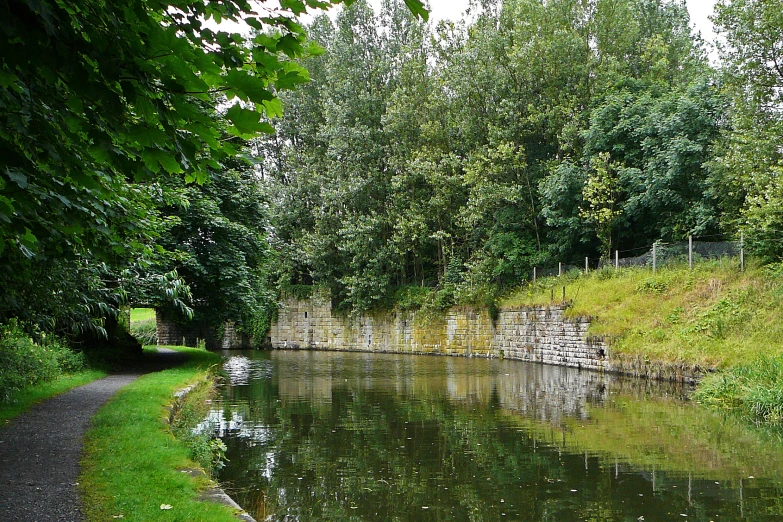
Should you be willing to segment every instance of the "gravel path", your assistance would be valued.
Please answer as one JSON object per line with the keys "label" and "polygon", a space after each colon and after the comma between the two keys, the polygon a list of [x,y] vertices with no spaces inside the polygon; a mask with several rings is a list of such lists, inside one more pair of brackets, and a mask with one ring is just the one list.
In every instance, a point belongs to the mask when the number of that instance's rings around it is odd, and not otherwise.
{"label": "gravel path", "polygon": [[[141,373],[110,376],[75,389],[37,405],[0,429],[0,522],[35,522],[52,521],[75,522],[84,521],[77,486],[83,437],[94,413],[120,389],[138,378]],[[167,351],[158,356],[154,370],[169,367],[182,361],[182,354]]]}

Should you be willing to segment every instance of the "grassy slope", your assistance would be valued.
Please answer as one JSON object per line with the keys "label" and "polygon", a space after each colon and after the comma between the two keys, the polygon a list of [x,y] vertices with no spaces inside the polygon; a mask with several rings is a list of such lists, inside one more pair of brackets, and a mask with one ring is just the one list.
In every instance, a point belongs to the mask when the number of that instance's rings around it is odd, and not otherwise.
{"label": "grassy slope", "polygon": [[155,310],[152,308],[133,308],[131,311],[131,323],[143,322],[148,321],[154,321],[156,317]]}
{"label": "grassy slope", "polygon": [[[187,363],[174,369],[146,375],[119,392],[93,419],[91,428],[86,437],[80,482],[89,521],[111,520],[122,515],[125,521],[151,521],[158,520],[175,521],[226,522],[235,520],[229,508],[210,503],[197,501],[198,492],[207,485],[206,479],[195,479],[177,470],[196,467],[189,457],[187,448],[172,435],[165,421],[168,411],[165,406],[172,402],[174,392],[203,377],[208,367],[221,362],[218,355],[201,350],[185,349],[191,356]],[[172,505],[172,510],[161,510],[161,504]]]}
{"label": "grassy slope", "polygon": [[762,356],[783,355],[783,279],[760,267],[751,266],[742,274],[734,260],[698,263],[692,272],[685,266],[660,269],[654,275],[650,269],[640,268],[598,271],[589,275],[549,278],[519,290],[505,299],[501,306],[551,303],[552,288],[557,301],[562,300],[562,286],[566,286],[567,299],[573,304],[568,313],[574,316],[590,316],[595,318],[589,333],[607,338],[613,356],[630,358],[637,357],[667,363],[683,364],[705,368],[726,368],[757,360]]}
{"label": "grassy slope", "polygon": [[71,389],[88,383],[105,376],[105,372],[97,370],[87,370],[75,373],[63,375],[53,381],[39,384],[25,389],[13,394],[7,402],[0,400],[0,423],[5,423],[16,417],[38,403],[66,392]]}

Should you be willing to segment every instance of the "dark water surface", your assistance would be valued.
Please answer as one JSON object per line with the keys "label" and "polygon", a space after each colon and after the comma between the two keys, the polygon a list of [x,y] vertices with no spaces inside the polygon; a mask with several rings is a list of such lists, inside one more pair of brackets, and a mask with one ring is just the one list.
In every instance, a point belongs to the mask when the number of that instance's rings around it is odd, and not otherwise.
{"label": "dark water surface", "polygon": [[758,429],[683,400],[690,389],[576,370],[512,361],[399,355],[279,351],[271,352],[225,352],[229,380],[209,419],[228,447],[228,464],[219,477],[234,498],[259,521],[673,521],[783,520],[783,444],[779,433]]}

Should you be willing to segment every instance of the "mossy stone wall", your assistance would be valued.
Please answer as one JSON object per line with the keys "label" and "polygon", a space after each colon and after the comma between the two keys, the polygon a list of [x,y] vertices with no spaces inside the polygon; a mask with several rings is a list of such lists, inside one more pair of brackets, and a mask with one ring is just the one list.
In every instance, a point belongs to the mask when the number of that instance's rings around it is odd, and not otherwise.
{"label": "mossy stone wall", "polygon": [[305,300],[290,298],[285,300],[270,330],[268,342],[275,349],[304,349],[452,355],[486,357],[500,357],[597,370],[611,370],[607,345],[600,339],[590,339],[587,334],[590,320],[581,318],[571,319],[565,317],[565,306],[502,308],[494,323],[485,310],[456,307],[445,312],[441,317],[433,318],[417,312],[391,310],[370,313],[355,317],[332,313],[330,299],[316,296]]}

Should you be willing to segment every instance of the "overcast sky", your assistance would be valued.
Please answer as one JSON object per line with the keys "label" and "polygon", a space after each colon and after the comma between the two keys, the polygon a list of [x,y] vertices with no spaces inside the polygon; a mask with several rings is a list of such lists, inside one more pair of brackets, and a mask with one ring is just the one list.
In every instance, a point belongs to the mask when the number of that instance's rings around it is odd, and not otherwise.
{"label": "overcast sky", "polygon": [[[697,30],[701,32],[704,39],[708,42],[712,42],[714,33],[712,24],[708,18],[712,13],[715,0],[686,0],[687,5],[691,19],[691,25],[695,25]],[[436,21],[444,19],[458,19],[468,6],[469,0],[429,0],[431,21]],[[369,0],[369,2],[377,11],[381,3],[381,0]]]}

